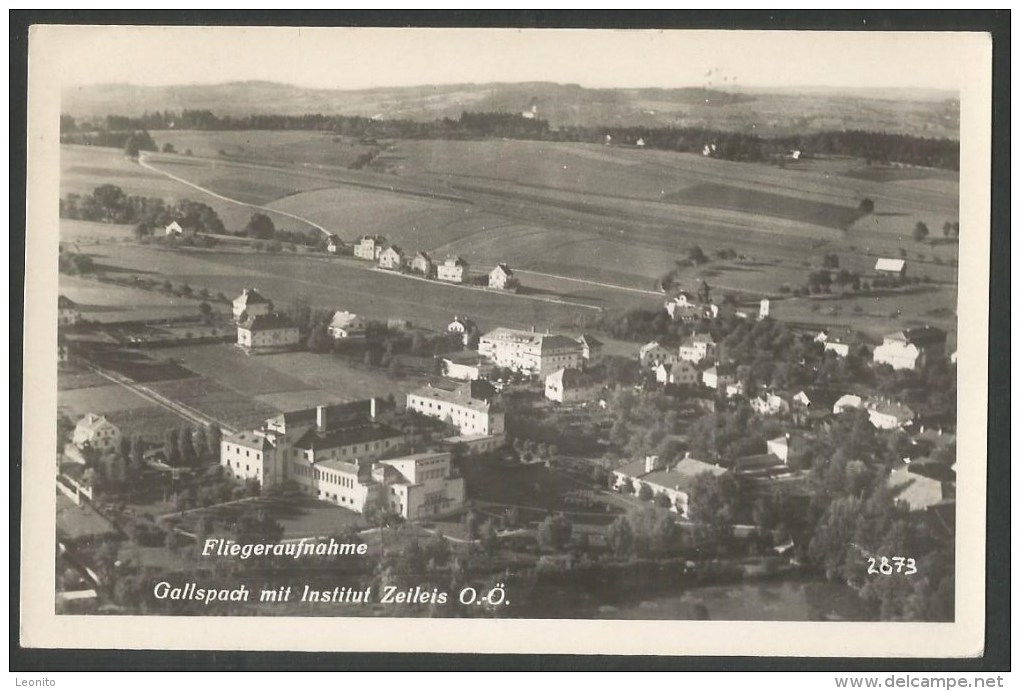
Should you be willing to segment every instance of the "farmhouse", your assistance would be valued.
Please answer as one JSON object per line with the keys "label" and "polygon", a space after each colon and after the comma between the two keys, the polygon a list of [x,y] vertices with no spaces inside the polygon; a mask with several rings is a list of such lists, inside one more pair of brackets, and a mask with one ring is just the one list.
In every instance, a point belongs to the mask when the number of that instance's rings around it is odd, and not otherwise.
{"label": "farmhouse", "polygon": [[186,237],[193,237],[197,234],[197,230],[195,226],[188,223],[182,224],[175,220],[165,227],[165,236]]}
{"label": "farmhouse", "polygon": [[773,392],[766,392],[750,400],[750,405],[753,411],[762,415],[775,415],[789,411],[790,405],[784,398]]}
{"label": "farmhouse", "polygon": [[708,388],[717,390],[726,389],[737,382],[737,376],[736,367],[731,364],[717,364],[705,370],[702,374],[702,382]]}
{"label": "farmhouse", "polygon": [[429,254],[424,251],[420,251],[415,254],[410,263],[410,270],[427,278],[434,278],[436,274],[436,266]]}
{"label": "farmhouse", "polygon": [[248,316],[249,317],[268,314],[272,309],[272,303],[261,295],[253,288],[244,288],[241,295],[233,300],[233,315],[234,321],[241,321],[243,317]]}
{"label": "farmhouse", "polygon": [[635,493],[640,491],[641,486],[647,486],[655,494],[664,494],[670,499],[671,509],[683,517],[689,517],[689,502],[696,478],[706,474],[719,477],[728,471],[724,468],[692,458],[688,454],[671,468],[666,468],[658,456],[648,456],[643,460],[634,461],[613,471],[614,487],[619,490],[628,486]]}
{"label": "farmhouse", "polygon": [[72,436],[72,443],[80,449],[91,448],[102,452],[118,450],[121,437],[121,431],[104,416],[92,413],[88,413],[78,421]]}
{"label": "farmhouse", "polygon": [[290,349],[297,345],[300,339],[299,329],[289,319],[277,313],[271,313],[254,316],[248,316],[237,325],[237,345],[243,349],[249,354],[261,352],[270,352]]}
{"label": "farmhouse", "polygon": [[694,334],[680,345],[678,351],[678,359],[692,363],[699,363],[705,360],[714,358],[716,353],[717,347],[713,338],[708,334]]}
{"label": "farmhouse", "polygon": [[493,368],[492,364],[488,362],[474,351],[466,351],[461,353],[444,356],[442,360],[442,373],[448,378],[465,381],[473,381],[481,379],[486,379],[491,375]]}
{"label": "farmhouse", "polygon": [[76,305],[72,300],[60,294],[57,301],[58,307],[58,326],[71,326],[76,324],[81,321],[81,314]]}
{"label": "farmhouse", "polygon": [[442,264],[437,267],[437,280],[455,283],[463,283],[467,275],[469,266],[467,261],[458,256],[454,257],[448,257]]}
{"label": "farmhouse", "polygon": [[875,347],[873,354],[873,362],[889,364],[895,369],[907,369],[916,370],[928,363],[944,358],[947,338],[946,332],[931,326],[912,328],[886,335],[881,345]]}
{"label": "farmhouse", "polygon": [[653,369],[656,379],[659,384],[672,384],[682,386],[693,386],[699,381],[699,373],[692,363],[684,360],[679,360],[672,364],[666,363],[660,364]]}
{"label": "farmhouse", "polygon": [[392,245],[382,250],[379,256],[379,267],[384,269],[393,270],[399,270],[403,268],[405,259],[403,250],[398,245]]}
{"label": "farmhouse", "polygon": [[463,435],[502,435],[504,430],[504,417],[502,411],[496,404],[471,396],[470,384],[453,391],[427,386],[407,394],[406,408],[433,418],[439,419],[458,428]]}
{"label": "farmhouse", "polygon": [[830,330],[822,330],[817,334],[813,340],[817,343],[822,344],[824,352],[833,352],[839,357],[847,357],[850,353],[852,333],[848,330],[836,333]]}
{"label": "farmhouse", "polygon": [[388,241],[384,236],[378,235],[366,235],[361,237],[354,247],[353,253],[355,257],[371,261],[378,261],[383,250],[388,245]]}
{"label": "farmhouse", "polygon": [[590,334],[583,334],[577,339],[582,349],[582,359],[591,363],[596,362],[601,358],[603,343]]}
{"label": "farmhouse", "polygon": [[501,290],[510,290],[515,288],[515,281],[513,273],[506,263],[500,263],[490,271],[488,281],[488,287]]}
{"label": "farmhouse", "polygon": [[562,403],[572,403],[592,399],[598,394],[600,387],[587,375],[581,370],[570,368],[562,368],[548,375],[545,379],[545,397],[550,400]]}
{"label": "farmhouse", "polygon": [[704,304],[696,300],[690,293],[680,292],[673,298],[665,303],[665,308],[670,317],[675,321],[690,322],[715,318],[718,314],[718,307],[713,304]]}
{"label": "farmhouse", "polygon": [[330,234],[327,239],[326,247],[326,251],[331,254],[338,254],[343,252],[344,248],[344,243],[336,234]]}
{"label": "farmhouse", "polygon": [[874,426],[880,429],[899,429],[911,423],[915,416],[911,409],[903,405],[885,398],[875,398],[866,400],[863,407],[868,411],[869,419]]}
{"label": "farmhouse", "polygon": [[506,367],[527,374],[547,375],[558,369],[565,368],[578,368],[582,361],[582,345],[575,340],[566,336],[545,334],[528,331],[505,328],[498,328],[483,335],[479,341],[479,353],[493,361],[498,367]]}
{"label": "farmhouse", "polygon": [[455,316],[453,320],[447,325],[447,332],[461,334],[462,338],[462,343],[465,348],[469,346],[472,335],[477,332],[477,326],[474,321],[463,317]]}
{"label": "farmhouse", "polygon": [[906,261],[902,259],[881,258],[876,261],[874,270],[878,275],[902,278],[906,276]]}
{"label": "farmhouse", "polygon": [[646,344],[639,349],[639,362],[643,368],[651,368],[656,367],[661,364],[673,364],[679,359],[673,350],[665,347],[655,341]]}
{"label": "farmhouse", "polygon": [[336,311],[333,316],[327,328],[328,334],[335,340],[341,340],[364,337],[366,332],[365,324],[363,319],[357,315],[347,311]]}

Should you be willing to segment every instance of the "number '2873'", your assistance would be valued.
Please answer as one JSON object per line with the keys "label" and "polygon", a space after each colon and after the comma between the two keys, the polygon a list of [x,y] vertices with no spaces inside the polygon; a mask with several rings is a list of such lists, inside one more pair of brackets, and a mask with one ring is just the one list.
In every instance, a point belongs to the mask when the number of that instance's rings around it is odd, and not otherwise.
{"label": "number '2873'", "polygon": [[898,556],[890,557],[881,556],[883,557],[869,557],[867,574],[890,575],[897,574],[908,575],[912,575],[917,573],[916,563],[914,558],[907,558]]}

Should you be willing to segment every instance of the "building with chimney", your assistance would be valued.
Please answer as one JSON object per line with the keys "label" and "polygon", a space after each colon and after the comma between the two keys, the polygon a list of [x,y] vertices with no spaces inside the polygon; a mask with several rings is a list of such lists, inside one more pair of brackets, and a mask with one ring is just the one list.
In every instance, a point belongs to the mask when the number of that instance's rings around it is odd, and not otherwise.
{"label": "building with chimney", "polygon": [[232,301],[232,311],[234,322],[240,322],[244,316],[250,317],[268,314],[272,309],[272,303],[253,288],[244,288],[239,296]]}
{"label": "building with chimney", "polygon": [[479,354],[491,360],[496,366],[508,368],[529,375],[538,375],[544,377],[559,369],[568,368],[580,368],[583,358],[583,346],[575,339],[560,335],[505,328],[500,327],[481,336],[478,349]]}

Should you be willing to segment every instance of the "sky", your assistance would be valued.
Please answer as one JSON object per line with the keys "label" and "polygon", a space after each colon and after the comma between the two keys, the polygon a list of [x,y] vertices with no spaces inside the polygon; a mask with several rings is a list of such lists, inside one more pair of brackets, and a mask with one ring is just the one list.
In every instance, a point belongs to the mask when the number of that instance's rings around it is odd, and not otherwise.
{"label": "sky", "polygon": [[980,35],[891,32],[819,32],[580,30],[275,28],[254,27],[95,27],[43,27],[51,33],[37,42],[38,48],[59,54],[64,86],[123,82],[141,85],[160,85],[265,80],[319,88],[342,89],[460,83],[548,81],[595,87],[790,87],[803,86],[959,89],[966,77],[959,56],[968,41],[982,40]]}

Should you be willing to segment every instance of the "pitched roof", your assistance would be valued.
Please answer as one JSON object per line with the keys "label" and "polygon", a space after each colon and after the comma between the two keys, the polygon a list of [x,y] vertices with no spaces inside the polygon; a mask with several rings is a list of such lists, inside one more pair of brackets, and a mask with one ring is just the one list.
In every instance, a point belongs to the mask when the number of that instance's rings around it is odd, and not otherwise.
{"label": "pitched roof", "polygon": [[232,444],[259,451],[275,448],[275,446],[265,435],[252,431],[244,430],[223,438],[223,441]]}
{"label": "pitched roof", "polygon": [[76,307],[76,303],[70,299],[62,295],[58,296],[58,309],[71,309]]}
{"label": "pitched roof", "polygon": [[426,386],[411,392],[407,395],[415,395],[423,398],[446,402],[476,410],[480,412],[488,412],[490,409],[490,403],[485,400],[473,397],[466,391],[462,388],[452,391],[430,386]]}
{"label": "pitched roof", "polygon": [[241,295],[236,298],[234,302],[240,302],[244,304],[266,304],[270,301],[262,296],[253,288],[244,288]]}
{"label": "pitched roof", "polygon": [[696,478],[707,473],[717,477],[728,471],[724,468],[692,458],[688,456],[680,460],[671,468],[667,470],[656,470],[641,477],[642,482],[677,491],[689,491],[693,485]]}
{"label": "pitched roof", "polygon": [[589,376],[580,370],[571,368],[561,368],[546,377],[546,382],[558,382],[564,389],[571,388],[583,388],[591,386],[594,383]]}
{"label": "pitched roof", "polygon": [[448,266],[453,266],[458,265],[464,267],[468,265],[468,262],[458,255],[459,256],[448,257],[444,260],[444,264]]}
{"label": "pitched roof", "polygon": [[247,330],[258,331],[293,328],[297,328],[288,318],[277,313],[271,313],[262,315],[248,315],[246,319],[239,323],[239,328]]}
{"label": "pitched roof", "polygon": [[910,471],[910,466],[901,466],[891,472],[887,480],[887,486],[895,492],[898,499],[907,503],[912,510],[924,509],[942,502],[944,498],[943,483],[931,479]]}
{"label": "pitched roof", "polygon": [[914,418],[914,411],[908,407],[897,402],[886,399],[876,398],[872,398],[865,401],[864,405],[867,410],[896,417],[898,420],[909,421]]}
{"label": "pitched roof", "polygon": [[305,450],[316,450],[336,448],[356,444],[400,437],[401,433],[392,427],[382,424],[373,423],[355,427],[345,427],[325,432],[309,429],[293,446]]}
{"label": "pitched roof", "polygon": [[577,340],[578,342],[591,348],[602,346],[602,342],[597,339],[593,336],[589,334],[582,334]]}
{"label": "pitched roof", "polygon": [[512,271],[506,263],[499,263],[492,271],[500,270],[509,277],[513,275]]}
{"label": "pitched roof", "polygon": [[356,322],[360,321],[360,319],[356,314],[346,311],[336,311],[333,316],[329,325],[329,328],[345,328]]}
{"label": "pitched roof", "polygon": [[85,429],[90,431],[94,431],[105,425],[113,425],[104,415],[102,415],[89,412],[77,422],[76,428]]}
{"label": "pitched roof", "polygon": [[905,260],[901,259],[883,258],[877,259],[874,270],[879,271],[901,272],[905,267]]}

